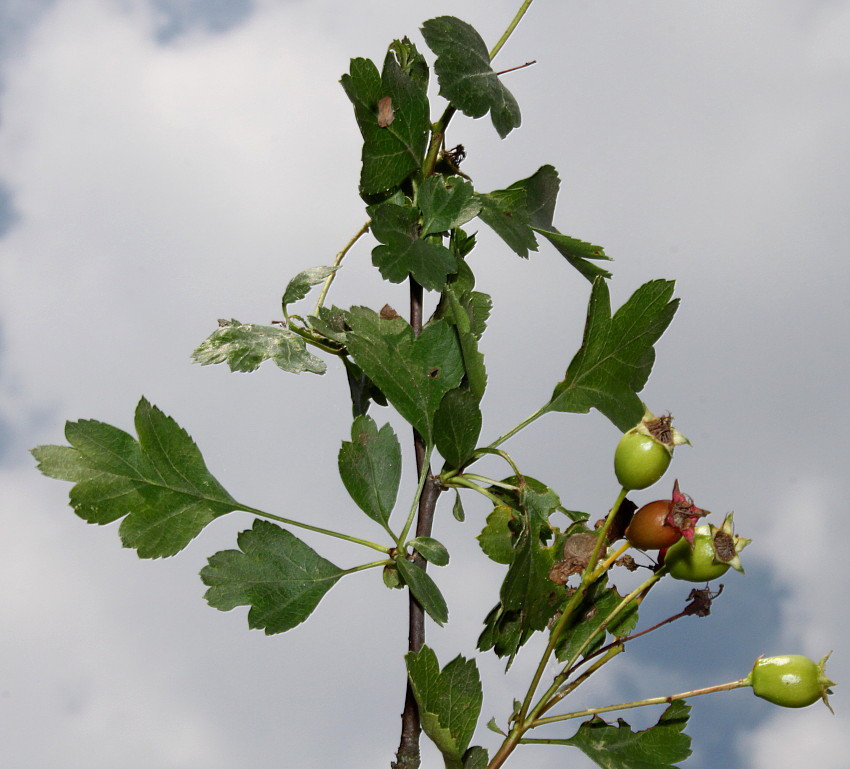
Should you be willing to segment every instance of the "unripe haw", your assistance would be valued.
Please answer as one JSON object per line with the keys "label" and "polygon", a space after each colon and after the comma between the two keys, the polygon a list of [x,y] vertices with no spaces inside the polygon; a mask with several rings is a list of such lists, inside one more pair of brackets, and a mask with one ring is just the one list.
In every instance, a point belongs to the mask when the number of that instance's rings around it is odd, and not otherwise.
{"label": "unripe haw", "polygon": [[706,582],[715,579],[726,573],[730,566],[743,573],[743,568],[738,554],[752,541],[733,534],[733,513],[729,513],[720,529],[712,524],[695,527],[693,534],[693,542],[689,543],[684,537],[671,546],[666,552],[664,565],[672,577],[685,581]]}
{"label": "unripe haw", "polygon": [[684,436],[672,427],[672,417],[668,415],[656,418],[648,410],[642,421],[622,436],[615,450],[614,465],[616,477],[623,488],[631,491],[646,488],[659,480],[669,466],[675,446],[690,442]]}
{"label": "unripe haw", "polygon": [[828,700],[828,695],[833,693],[830,688],[836,684],[825,675],[825,666],[829,653],[817,663],[802,655],[792,655],[761,657],[755,662],[748,679],[756,696],[783,707],[796,708],[807,707],[820,699],[832,710]]}

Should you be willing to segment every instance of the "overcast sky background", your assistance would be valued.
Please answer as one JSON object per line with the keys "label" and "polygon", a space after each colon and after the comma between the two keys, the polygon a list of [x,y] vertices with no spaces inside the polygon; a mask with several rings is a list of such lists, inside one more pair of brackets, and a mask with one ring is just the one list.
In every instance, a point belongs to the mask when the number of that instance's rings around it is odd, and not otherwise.
{"label": "overcast sky background", "polygon": [[[197,441],[212,472],[237,499],[278,514],[375,538],[380,533],[350,502],[335,471],[336,455],[351,426],[342,369],[332,362],[326,377],[286,375],[268,364],[250,377],[190,363],[189,354],[223,316],[264,323],[279,316],[279,298],[290,276],[328,262],[366,218],[356,191],[361,140],[339,80],[353,55],[380,61],[390,40],[407,34],[425,51],[417,27],[427,18],[449,13],[469,21],[492,44],[510,20],[519,0],[437,2],[233,0],[0,0],[0,693],[0,764],[11,769],[201,769],[388,766],[397,744],[406,638],[405,595],[382,588],[376,571],[351,576],[332,589],[308,623],[278,637],[247,630],[244,609],[224,614],[207,607],[197,573],[214,551],[230,548],[251,519],[236,514],[217,522],[176,558],[147,562],[119,546],[116,527],[89,527],[66,506],[69,484],[42,478],[26,450],[41,443],[62,443],[65,419],[94,418],[131,430],[134,405],[143,394],[177,420]],[[846,541],[850,204],[850,3],[840,0],[656,0],[607,2],[538,0],[497,61],[504,69],[536,58],[536,66],[505,77],[522,108],[523,126],[501,142],[488,122],[455,117],[447,141],[469,151],[464,168],[481,191],[503,187],[552,162],[563,180],[555,222],[561,231],[603,245],[613,262],[612,299],[617,307],[646,279],[675,278],[682,306],[664,338],[644,398],[656,412],[671,411],[694,447],[679,449],[672,469],[660,486],[632,496],[638,504],[668,495],[673,479],[718,518],[734,508],[739,532],[755,540],[745,553],[746,577],[731,574],[710,618],[685,620],[629,649],[580,700],[588,706],[682,691],[744,676],[757,655],[800,651],[817,659],[832,648],[835,718],[821,705],[797,712],[778,709],[741,691],[693,701],[691,769],[714,767],[843,769],[850,750]],[[481,289],[494,295],[494,313],[483,345],[490,378],[483,439],[492,440],[543,404],[580,343],[589,285],[549,248],[521,261],[480,226],[481,245],[470,259]],[[610,462],[618,431],[597,413],[549,416],[507,446],[524,471],[552,484],[568,507],[603,514],[617,493]],[[464,525],[452,520],[447,494],[434,532],[452,552],[452,564],[434,576],[446,590],[452,619],[428,635],[443,664],[460,651],[469,657],[503,574],[474,545],[488,505],[469,499]],[[406,288],[380,282],[364,242],[350,254],[330,297],[337,305],[406,306]],[[540,646],[531,644],[503,680],[501,661],[478,657],[486,688],[478,742],[493,750],[498,741],[482,727],[492,715],[502,724],[533,669]],[[542,747],[526,749],[512,761],[528,769],[590,766],[577,752]],[[664,584],[642,612],[647,624],[680,610],[690,586]],[[305,535],[319,553],[344,566],[361,562],[361,550]],[[629,711],[625,720],[644,727],[659,714]]]}

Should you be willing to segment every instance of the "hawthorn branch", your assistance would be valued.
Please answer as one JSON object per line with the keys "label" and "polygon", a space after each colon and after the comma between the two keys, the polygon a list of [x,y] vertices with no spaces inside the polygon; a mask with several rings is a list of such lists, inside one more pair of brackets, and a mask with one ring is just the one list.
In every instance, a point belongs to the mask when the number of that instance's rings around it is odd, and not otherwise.
{"label": "hawthorn branch", "polygon": [[[393,769],[418,769],[420,762],[419,739],[421,731],[421,725],[418,708],[409,679],[406,683],[405,703],[402,718],[401,738],[395,761],[392,765]],[[419,499],[416,526],[416,537],[431,536],[435,507],[441,489],[440,484],[433,478],[430,465],[427,469],[426,481]],[[409,591],[408,651],[418,652],[425,643],[424,609]],[[415,338],[421,334],[423,323],[423,287],[410,277],[410,321]],[[413,440],[417,477],[421,477],[426,460],[426,445],[420,434],[414,428]],[[414,562],[425,571],[427,563],[418,553],[414,553]]]}

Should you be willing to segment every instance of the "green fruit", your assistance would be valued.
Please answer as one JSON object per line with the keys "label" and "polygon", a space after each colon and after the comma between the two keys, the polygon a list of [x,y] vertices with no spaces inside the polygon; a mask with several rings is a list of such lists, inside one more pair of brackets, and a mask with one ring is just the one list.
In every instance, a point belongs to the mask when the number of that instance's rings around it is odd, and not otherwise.
{"label": "green fruit", "polygon": [[663,563],[672,577],[681,580],[695,582],[707,582],[723,575],[729,568],[730,564],[719,559],[715,550],[712,532],[708,526],[699,526],[694,529],[693,548],[684,538],[679,540],[668,549]]}
{"label": "green fruit", "polygon": [[671,450],[651,436],[636,432],[628,432],[623,435],[615,449],[614,467],[617,478],[622,487],[628,490],[637,490],[646,488],[659,480],[669,466],[672,455]]}
{"label": "green fruit", "polygon": [[818,664],[805,656],[792,654],[772,657],[764,657],[757,659],[750,674],[750,683],[756,696],[783,707],[796,708],[807,707],[822,698],[825,702],[830,686],[835,685],[825,676],[824,667],[828,655]]}

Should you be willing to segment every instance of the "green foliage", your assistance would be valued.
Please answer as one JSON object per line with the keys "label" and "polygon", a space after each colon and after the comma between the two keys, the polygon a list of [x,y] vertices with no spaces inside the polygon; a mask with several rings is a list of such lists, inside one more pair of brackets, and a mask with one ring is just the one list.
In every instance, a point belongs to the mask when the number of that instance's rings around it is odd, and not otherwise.
{"label": "green foliage", "polygon": [[[590,587],[590,588],[556,643],[555,650],[557,659],[562,662],[570,661],[581,649],[581,656],[586,657],[599,649],[606,640],[606,630],[600,628],[600,623],[611,614],[620,602],[622,598],[615,588],[607,587],[603,578]],[[638,620],[638,610],[634,604],[616,616],[606,629],[614,637],[625,637],[634,629]]]}
{"label": "green foliage", "polygon": [[482,206],[479,217],[491,227],[515,253],[524,258],[528,257],[530,251],[538,251],[538,243],[534,233],[542,234],[570,264],[591,281],[598,277],[609,278],[611,273],[588,260],[608,260],[601,247],[561,234],[553,224],[555,205],[560,186],[560,180],[555,169],[550,165],[544,165],[533,175],[517,182],[503,190],[496,190],[480,196]]}
{"label": "green foliage", "polygon": [[395,560],[400,578],[409,588],[413,595],[428,615],[439,625],[444,625],[448,620],[448,608],[445,600],[433,579],[417,564],[400,555]]}
{"label": "green foliage", "polygon": [[203,365],[215,364],[226,362],[232,372],[253,372],[266,360],[271,360],[284,371],[295,373],[309,372],[323,374],[326,369],[326,363],[307,351],[305,340],[287,328],[252,324],[243,324],[233,318],[229,321],[219,320],[220,326],[191,354],[194,360]]}
{"label": "green foliage", "polygon": [[448,392],[443,398],[435,414],[434,425],[436,446],[450,467],[459,468],[469,459],[477,443],[482,425],[482,417],[478,397],[469,390],[456,389]]}
{"label": "green foliage", "polygon": [[418,209],[387,202],[372,208],[372,234],[382,243],[372,251],[372,261],[387,281],[399,283],[411,276],[427,290],[442,290],[448,275],[456,271],[456,258],[449,249],[432,239],[422,237],[420,230],[420,213]]}
{"label": "green foliage", "polygon": [[[422,78],[422,61],[414,46],[406,42],[404,46],[405,68],[399,64],[398,50],[388,52],[380,75],[373,61],[361,58],[351,59],[350,73],[341,77],[341,83],[348,97],[354,106],[357,123],[363,137],[362,164],[360,183],[361,194],[367,198],[396,188],[414,171],[419,169],[427,142],[429,123],[427,88],[427,78]],[[381,125],[378,114],[378,102],[387,96],[391,99],[394,118],[389,125]]]}
{"label": "green foliage", "polygon": [[643,389],[654,362],[655,355],[653,346],[670,323],[679,303],[679,299],[672,299],[674,282],[656,279],[641,286],[612,317],[608,285],[599,277],[594,282],[589,304],[582,346],[570,363],[564,379],[557,386],[544,410],[584,413],[594,406],[624,432],[642,420],[645,409],[637,394]]}
{"label": "green foliage", "polygon": [[468,24],[454,17],[444,16],[424,22],[421,31],[429,47],[437,56],[434,66],[440,85],[440,95],[447,99],[453,106],[469,117],[478,118],[489,112],[494,126],[502,139],[514,128],[519,127],[521,121],[519,105],[491,67],[487,46],[474,28]]}
{"label": "green foliage", "polygon": [[582,725],[574,736],[564,742],[580,749],[603,769],[675,769],[674,764],[684,760],[691,754],[690,738],[682,732],[687,723],[690,707],[681,701],[675,701],[666,709],[655,726],[635,733],[624,720],[618,718],[618,726],[613,726],[596,717]]}
{"label": "green foliage", "polygon": [[366,307],[354,307],[346,317],[350,331],[345,335],[348,350],[360,368],[381,391],[404,419],[412,425],[429,445],[433,445],[433,423],[434,415],[444,395],[459,385],[464,373],[463,362],[457,336],[445,321],[437,321],[426,327],[418,338],[414,338],[413,329],[407,321],[399,317],[386,319]]}
{"label": "green foliage", "polygon": [[478,215],[482,204],[476,197],[472,184],[455,176],[451,177],[436,175],[427,178],[417,190],[417,205],[422,214],[421,231],[420,235],[424,237],[428,235],[447,232],[460,227]]}
{"label": "green foliage", "polygon": [[263,629],[268,636],[289,630],[301,623],[310,615],[324,595],[345,572],[320,556],[307,545],[289,532],[270,522],[257,520],[251,529],[239,533],[237,541],[240,550],[220,551],[209,558],[208,565],[201,570],[201,580],[209,587],[204,596],[212,607],[225,612],[242,605],[250,606],[248,622],[250,628]]}
{"label": "green foliage", "polygon": [[[640,396],[654,364],[655,346],[678,308],[672,280],[649,280],[612,314],[604,249],[560,232],[553,222],[561,180],[551,164],[505,188],[481,194],[460,167],[466,151],[445,149],[448,125],[458,111],[474,119],[488,114],[502,139],[521,124],[519,106],[492,67],[486,43],[469,24],[449,16],[426,20],[421,31],[432,53],[445,111],[432,122],[428,62],[406,37],[391,43],[380,70],[369,58],[354,58],[341,81],[363,140],[359,188],[369,219],[330,265],[305,269],[289,281],[280,299],[284,319],[270,326],[224,321],[192,354],[200,364],[226,363],[234,372],[252,372],[268,359],[288,373],[325,373],[326,363],[307,348],[341,359],[352,406],[353,424],[338,453],[338,473],[355,506],[382,527],[383,544],[369,541],[310,523],[282,518],[237,503],[209,472],[196,445],[182,428],[143,398],[134,414],[137,438],[102,422],[84,420],[66,423],[67,446],[40,446],[32,451],[43,474],[71,482],[70,503],[80,518],[101,525],[120,520],[120,540],[144,558],[170,556],[182,549],[214,519],[237,509],[256,517],[252,527],[237,536],[237,548],[215,553],[201,572],[209,605],[223,611],[247,605],[249,626],[275,635],[300,625],[341,577],[354,571],[379,570],[386,588],[408,588],[417,608],[411,615],[410,649],[422,644],[422,610],[440,627],[450,618],[446,599],[426,568],[448,566],[450,552],[431,530],[444,522],[436,497],[453,487],[452,516],[461,523],[466,517],[461,493],[480,492],[492,506],[477,538],[484,555],[505,568],[496,606],[487,614],[477,647],[512,662],[523,645],[538,632],[548,643],[524,699],[515,699],[503,731],[493,718],[488,726],[504,739],[491,764],[497,766],[540,725],[636,705],[632,703],[540,718],[621,651],[638,624],[637,606],[666,571],[659,569],[624,598],[612,580],[612,566],[627,548],[614,552],[632,506],[622,490],[607,518],[566,509],[554,489],[526,474],[501,445],[544,413],[599,411],[625,432],[645,415]],[[481,408],[489,381],[481,342],[493,309],[491,296],[476,288],[476,236],[461,229],[478,216],[522,259],[546,241],[592,284],[582,345],[541,410],[494,441]],[[434,652],[424,645],[404,658],[422,729],[439,748],[448,769],[487,769],[486,749],[471,745],[484,697],[476,663],[458,656],[441,670]],[[575,746],[605,769],[668,769],[689,755],[688,706],[675,700],[652,728],[634,733],[622,719],[615,727],[594,716],[571,737],[550,742]],[[410,282],[411,322],[389,308],[323,306],[333,277],[342,278],[342,258],[366,231],[373,235],[372,262],[386,282]],[[389,525],[402,485],[402,447],[389,422],[381,427],[367,413],[372,403],[390,407],[413,429],[417,490],[397,531]],[[297,526],[381,553],[379,560],[344,569],[330,562],[288,530]],[[499,482],[468,470],[485,456],[510,464],[512,475]],[[314,314],[303,318],[287,309],[325,281]],[[394,766],[418,766],[419,754],[409,748]],[[439,474],[430,466],[435,448],[445,461]],[[324,472],[318,469],[312,487],[322,494]],[[580,445],[566,461],[581,462]],[[546,682],[554,658],[559,670]],[[418,734],[418,724],[407,721],[409,733]]]}
{"label": "green foliage", "polygon": [[419,708],[423,729],[439,748],[444,758],[447,769],[461,769],[481,766],[481,747],[465,756],[479,717],[483,698],[480,680],[475,661],[457,657],[440,670],[436,655],[429,647],[423,646],[418,653],[411,652],[406,655],[408,676]]}
{"label": "green foliage", "polygon": [[387,423],[379,430],[373,419],[367,416],[357,416],[352,426],[352,442],[343,442],[338,459],[340,475],[346,488],[354,501],[369,517],[386,527],[395,504],[401,476],[402,461],[400,444],[391,426]]}
{"label": "green foliage", "polygon": [[186,432],[143,397],[136,408],[135,423],[138,439],[119,429],[98,421],[86,420],[66,423],[65,434],[70,446],[40,446],[32,451],[44,475],[75,483],[70,492],[70,503],[76,513],[89,523],[107,524],[124,517],[119,531],[123,546],[136,549],[141,558],[156,558],[174,555],[185,547],[211,521],[241,507],[208,471],[198,448]]}

